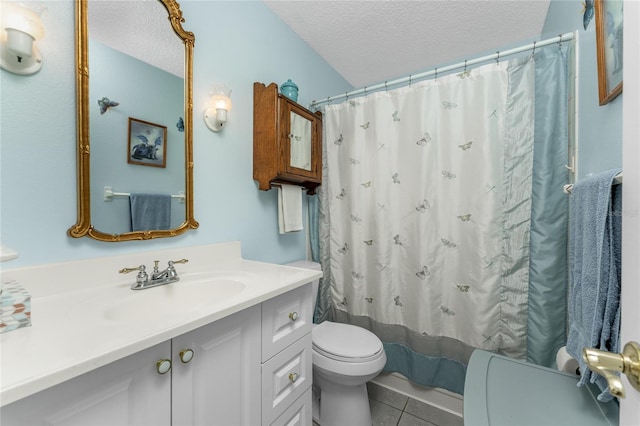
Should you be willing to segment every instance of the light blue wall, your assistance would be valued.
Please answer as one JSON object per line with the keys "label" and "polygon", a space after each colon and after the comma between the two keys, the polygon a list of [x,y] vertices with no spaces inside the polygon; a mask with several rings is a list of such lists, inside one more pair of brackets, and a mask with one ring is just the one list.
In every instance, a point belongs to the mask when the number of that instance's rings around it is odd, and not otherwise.
{"label": "light blue wall", "polygon": [[622,167],[622,98],[622,94],[605,106],[599,106],[595,26],[595,17],[591,22],[587,30],[584,30],[582,22],[582,11],[583,5],[581,1],[552,0],[549,9],[543,32],[543,38],[554,36],[566,32],[577,31],[579,40],[578,59],[577,67],[579,72],[577,109],[578,113],[578,179],[597,172]]}
{"label": "light blue wall", "polygon": [[[2,243],[20,252],[19,259],[2,265],[6,268],[169,248],[241,240],[244,258],[280,263],[305,257],[306,239],[303,233],[280,236],[277,229],[277,206],[276,191],[258,191],[252,176],[252,147],[253,81],[282,83],[290,78],[300,86],[299,102],[305,106],[315,99],[349,91],[352,87],[285,25],[261,2],[182,1],[186,30],[196,33],[194,68],[194,147],[195,215],[201,227],[176,238],[141,242],[105,243],[86,238],[72,239],[65,233],[76,221],[76,164],[75,149],[76,127],[75,99],[74,6],[72,1],[47,1],[47,10],[43,16],[46,34],[40,45],[44,62],[40,73],[26,77],[0,71],[1,100],[0,105],[0,218]],[[225,83],[232,88],[233,109],[229,114],[229,122],[222,133],[211,133],[201,119],[210,88],[215,83]]]}
{"label": "light blue wall", "polygon": [[[19,251],[21,258],[1,266],[12,267],[209,243],[241,240],[245,258],[284,263],[305,255],[305,237],[301,234],[281,236],[277,234],[276,192],[258,191],[252,177],[252,85],[254,81],[282,83],[291,77],[300,87],[300,103],[307,105],[310,101],[350,90],[351,86],[260,2],[182,1],[186,29],[196,34],[194,69],[194,142],[195,213],[201,227],[176,238],[142,242],[104,243],[85,238],[74,240],[65,234],[76,218],[75,101],[74,7],[72,1],[47,1],[47,10],[43,16],[47,36],[39,43],[45,63],[39,73],[26,77],[0,71],[0,206],[1,242]],[[552,0],[542,38],[578,29],[580,38],[579,131],[579,170],[582,175],[621,166],[621,125],[622,95],[606,106],[598,106],[594,21],[586,32],[582,28],[581,1]],[[201,119],[210,86],[224,82],[232,88],[233,109],[230,113],[228,125],[222,133],[211,133]]]}

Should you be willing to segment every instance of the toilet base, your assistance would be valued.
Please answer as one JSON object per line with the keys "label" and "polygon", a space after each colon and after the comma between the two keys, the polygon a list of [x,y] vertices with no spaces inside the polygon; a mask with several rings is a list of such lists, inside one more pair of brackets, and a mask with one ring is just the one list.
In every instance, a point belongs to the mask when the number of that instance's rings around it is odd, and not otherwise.
{"label": "toilet base", "polygon": [[317,374],[314,374],[314,391],[312,413],[313,411],[313,420],[321,426],[372,426],[372,421],[366,384],[351,386],[338,385]]}

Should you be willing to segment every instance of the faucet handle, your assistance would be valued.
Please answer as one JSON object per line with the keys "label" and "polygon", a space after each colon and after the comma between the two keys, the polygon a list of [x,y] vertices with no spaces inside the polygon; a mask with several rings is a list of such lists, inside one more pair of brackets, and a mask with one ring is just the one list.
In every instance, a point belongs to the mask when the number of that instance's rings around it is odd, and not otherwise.
{"label": "faucet handle", "polygon": [[140,266],[132,268],[124,268],[120,270],[119,269],[119,273],[124,274],[136,271],[144,272],[146,268],[144,265],[140,265]]}
{"label": "faucet handle", "polygon": [[159,260],[154,260],[154,266],[153,273],[157,273],[159,272],[159,268],[158,263],[159,265]]}
{"label": "faucet handle", "polygon": [[119,273],[124,274],[129,273],[135,271],[139,271],[136,277],[136,284],[132,285],[131,289],[139,289],[144,287],[148,281],[148,276],[145,265],[141,265],[134,268],[124,268],[119,271]]}
{"label": "faucet handle", "polygon": [[167,271],[170,277],[177,279],[178,279],[178,275],[176,270],[174,266],[175,263],[179,263],[183,264],[188,262],[188,259],[181,259],[176,261],[170,260],[168,262],[168,266]]}
{"label": "faucet handle", "polygon": [[621,354],[612,353],[591,348],[584,348],[582,356],[584,361],[592,371],[605,377],[609,385],[609,390],[612,395],[621,398],[625,398],[625,392],[620,379],[614,372],[621,372],[627,375],[629,382],[636,390],[640,391],[640,345],[635,342],[628,342],[625,346]]}

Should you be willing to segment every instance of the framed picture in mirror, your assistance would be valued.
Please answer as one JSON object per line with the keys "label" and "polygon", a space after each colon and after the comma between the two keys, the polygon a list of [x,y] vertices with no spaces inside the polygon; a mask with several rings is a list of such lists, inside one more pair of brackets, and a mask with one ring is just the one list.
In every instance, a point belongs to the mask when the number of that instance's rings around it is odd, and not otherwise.
{"label": "framed picture in mirror", "polygon": [[149,122],[129,117],[128,134],[128,148],[127,155],[128,163],[130,164],[166,168],[166,157],[167,127]]}
{"label": "framed picture in mirror", "polygon": [[596,35],[598,78],[599,104],[604,105],[608,103],[622,92],[623,78],[623,63],[622,59],[623,55],[622,49],[623,45],[623,0],[595,0]]}

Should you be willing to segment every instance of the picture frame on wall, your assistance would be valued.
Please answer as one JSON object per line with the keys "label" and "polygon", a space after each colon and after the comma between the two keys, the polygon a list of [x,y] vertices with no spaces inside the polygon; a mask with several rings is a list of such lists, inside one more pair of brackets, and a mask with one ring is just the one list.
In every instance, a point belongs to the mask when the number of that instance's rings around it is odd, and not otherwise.
{"label": "picture frame on wall", "polygon": [[623,81],[623,54],[622,50],[623,44],[623,0],[595,0],[596,36],[598,76],[599,105],[604,105],[610,102],[622,92]]}
{"label": "picture frame on wall", "polygon": [[129,117],[128,134],[128,146],[127,155],[128,163],[130,164],[154,167],[166,168],[166,164],[167,152],[166,148],[167,138],[167,127],[157,124],[135,118]]}

